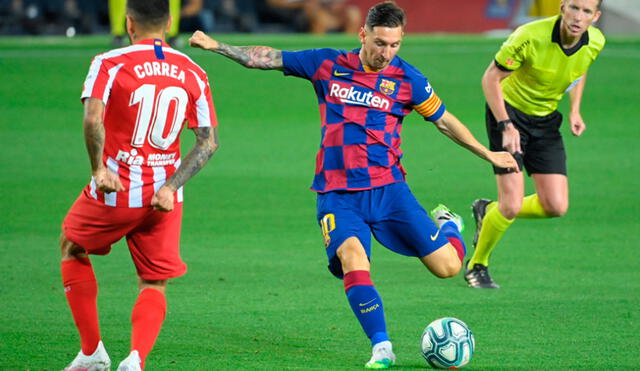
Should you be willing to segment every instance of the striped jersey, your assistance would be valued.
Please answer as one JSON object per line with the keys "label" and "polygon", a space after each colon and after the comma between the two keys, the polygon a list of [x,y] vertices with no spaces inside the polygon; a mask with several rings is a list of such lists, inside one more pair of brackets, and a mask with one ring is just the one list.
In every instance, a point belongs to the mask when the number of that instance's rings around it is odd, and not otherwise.
{"label": "striped jersey", "polygon": [[332,49],[314,49],[293,52],[283,51],[284,74],[311,80],[317,95],[321,119],[321,145],[316,157],[315,175],[311,189],[317,192],[366,190],[405,180],[406,173],[400,163],[403,154],[400,148],[402,121],[414,109],[428,121],[436,121],[444,114],[445,107],[432,88],[425,76],[407,62],[396,56],[385,69],[379,72],[367,72],[359,59],[359,48],[350,52]]}
{"label": "striped jersey", "polygon": [[[103,193],[97,190],[94,178],[83,192],[89,196],[109,206],[134,208],[150,206],[152,196],[180,166],[180,134],[186,121],[189,128],[218,126],[207,75],[198,65],[185,55],[171,48],[161,40],[147,39],[130,46],[113,50],[94,57],[85,81],[81,99],[92,97],[101,100],[105,105],[104,117],[105,139],[103,162],[108,169],[118,174],[126,190],[122,192]],[[182,202],[182,187],[177,191],[176,202]]]}

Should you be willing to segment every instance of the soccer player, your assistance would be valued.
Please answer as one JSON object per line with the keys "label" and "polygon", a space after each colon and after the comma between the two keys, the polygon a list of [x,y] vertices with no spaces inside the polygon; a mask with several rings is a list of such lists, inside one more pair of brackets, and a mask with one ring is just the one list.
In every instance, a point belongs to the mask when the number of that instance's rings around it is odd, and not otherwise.
{"label": "soccer player", "polygon": [[484,74],[482,84],[487,103],[486,124],[491,150],[505,149],[515,155],[520,167],[524,166],[534,181],[536,193],[524,197],[524,174],[494,167],[498,191],[498,202],[480,198],[472,204],[473,214],[476,220],[475,250],[466,267],[464,277],[471,288],[499,288],[488,273],[489,257],[497,243],[516,218],[550,218],[564,215],[568,207],[568,186],[565,151],[560,130],[562,116],[556,109],[560,99],[568,90],[571,103],[569,122],[572,134],[579,137],[586,128],[580,112],[580,105],[585,85],[587,70],[605,45],[605,38],[599,30],[591,26],[600,16],[601,0],[562,0],[560,15],[526,24],[516,29],[502,46]]}
{"label": "soccer player", "polygon": [[[163,40],[170,23],[168,0],[127,0],[127,29],[132,45],[96,56],[91,64],[81,97],[84,104],[84,135],[93,177],[66,215],[60,240],[61,254],[61,270],[64,289],[81,341],[81,351],[65,370],[110,370],[110,359],[101,340],[97,309],[97,283],[88,254],[105,255],[110,252],[112,244],[125,236],[139,279],[139,295],[132,312],[131,352],[120,364],[118,370],[141,370],[158,335],[166,313],[165,290],[169,279],[183,275],[187,270],[178,253],[182,212],[183,185],[204,166],[218,147],[216,116],[206,73],[185,55],[170,48]],[[185,158],[181,160],[179,138],[185,119],[196,136],[196,142]]]}
{"label": "soccer player", "polygon": [[371,233],[384,246],[400,254],[417,257],[438,278],[452,277],[461,270],[465,247],[460,233],[461,219],[441,205],[432,212],[440,229],[420,205],[405,182],[405,173],[401,165],[400,134],[404,117],[414,109],[454,141],[497,167],[518,168],[515,160],[508,152],[491,152],[479,143],[464,125],[448,111],[427,80],[418,70],[396,55],[402,42],[406,14],[393,2],[382,2],[370,8],[364,25],[359,32],[361,47],[352,51],[329,49],[317,49],[292,52],[278,50],[265,46],[238,47],[220,43],[197,30],[190,39],[191,45],[223,55],[247,67],[269,70],[281,70],[286,74],[310,80],[315,88],[320,109],[322,142],[317,157],[315,176],[311,189],[317,192],[317,219],[324,237],[330,272],[344,281],[344,287],[350,306],[372,344],[372,356],[366,368],[387,368],[396,361],[387,332],[382,301],[370,277]]}

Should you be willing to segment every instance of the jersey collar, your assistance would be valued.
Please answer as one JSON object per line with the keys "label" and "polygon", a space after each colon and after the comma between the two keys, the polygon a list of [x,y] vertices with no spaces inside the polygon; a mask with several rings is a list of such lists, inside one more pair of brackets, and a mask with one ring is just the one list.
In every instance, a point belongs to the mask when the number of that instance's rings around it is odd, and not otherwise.
{"label": "jersey collar", "polygon": [[561,43],[560,34],[560,27],[562,18],[560,15],[554,25],[552,33],[552,41],[558,44],[561,49],[565,54],[565,55],[570,56],[574,54],[583,46],[589,44],[589,39],[588,30],[583,33],[580,39],[576,45],[568,49],[563,48]]}
{"label": "jersey collar", "polygon": [[147,39],[144,39],[134,44],[137,45],[156,45],[165,47],[169,47],[169,46],[164,40],[158,39],[151,38]]}

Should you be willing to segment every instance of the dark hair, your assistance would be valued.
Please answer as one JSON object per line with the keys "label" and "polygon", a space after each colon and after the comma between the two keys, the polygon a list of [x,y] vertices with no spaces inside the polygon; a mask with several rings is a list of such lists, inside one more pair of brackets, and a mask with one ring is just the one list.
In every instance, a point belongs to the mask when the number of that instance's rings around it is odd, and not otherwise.
{"label": "dark hair", "polygon": [[169,0],[127,0],[127,12],[133,19],[144,27],[157,28],[165,25],[169,17]]}
{"label": "dark hair", "polygon": [[386,1],[377,4],[370,8],[366,17],[365,26],[371,29],[377,26],[388,27],[392,28],[399,27],[404,27],[406,23],[406,18],[404,10],[398,6],[394,1]]}

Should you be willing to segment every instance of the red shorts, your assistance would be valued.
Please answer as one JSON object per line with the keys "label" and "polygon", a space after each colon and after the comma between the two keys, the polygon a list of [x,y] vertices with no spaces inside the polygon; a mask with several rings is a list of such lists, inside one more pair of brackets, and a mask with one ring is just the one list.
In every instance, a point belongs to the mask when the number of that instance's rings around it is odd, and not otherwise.
{"label": "red shorts", "polygon": [[125,237],[139,277],[146,280],[162,280],[182,276],[186,271],[186,265],[180,257],[179,245],[182,213],[182,203],[176,203],[172,212],[165,212],[157,211],[149,207],[137,208],[110,207],[88,196],[83,191],[74,203],[63,221],[63,230],[66,238],[84,249],[88,254],[105,255],[110,252],[112,244]]}

